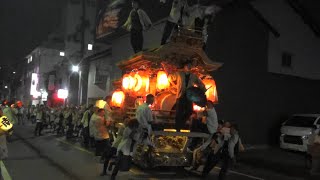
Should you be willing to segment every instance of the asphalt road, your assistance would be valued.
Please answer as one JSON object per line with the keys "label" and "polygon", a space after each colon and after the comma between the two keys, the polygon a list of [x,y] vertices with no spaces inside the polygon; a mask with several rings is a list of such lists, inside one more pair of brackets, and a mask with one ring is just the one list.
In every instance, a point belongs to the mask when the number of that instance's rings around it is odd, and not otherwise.
{"label": "asphalt road", "polygon": [[[9,158],[1,164],[3,176],[5,180],[67,180],[72,179],[76,180],[109,179],[109,176],[99,177],[103,165],[98,162],[99,158],[94,156],[91,150],[83,149],[78,141],[66,141],[64,137],[58,137],[49,133],[39,137],[34,137],[32,124],[25,126],[16,126],[10,143],[8,143],[9,153]],[[134,167],[128,172],[120,172],[117,179],[122,180],[132,179],[133,180],[183,180],[194,180],[201,179],[196,172],[190,172],[184,169],[162,168],[151,170],[144,170]],[[239,163],[238,166],[229,171],[227,179],[232,180],[262,180],[266,179],[275,180],[283,180],[300,179],[293,177],[289,177],[272,171],[265,168],[256,168],[252,166],[247,166]],[[220,169],[217,166],[207,179],[217,179],[217,175]]]}

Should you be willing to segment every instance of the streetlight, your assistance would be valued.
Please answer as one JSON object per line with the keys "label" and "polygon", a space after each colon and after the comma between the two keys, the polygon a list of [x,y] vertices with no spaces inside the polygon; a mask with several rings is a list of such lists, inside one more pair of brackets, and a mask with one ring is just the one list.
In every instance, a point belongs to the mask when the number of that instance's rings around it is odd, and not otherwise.
{"label": "streetlight", "polygon": [[72,68],[72,72],[79,72],[79,66],[77,65],[73,65]]}
{"label": "streetlight", "polygon": [[88,50],[92,51],[91,50],[93,49],[93,45],[92,44],[88,44]]}
{"label": "streetlight", "polygon": [[60,54],[60,56],[63,56],[61,57],[65,56],[65,52],[61,51]]}
{"label": "streetlight", "polygon": [[5,86],[5,89],[9,88],[7,87],[9,86]]}
{"label": "streetlight", "polygon": [[13,72],[13,74],[16,74],[16,72]]}

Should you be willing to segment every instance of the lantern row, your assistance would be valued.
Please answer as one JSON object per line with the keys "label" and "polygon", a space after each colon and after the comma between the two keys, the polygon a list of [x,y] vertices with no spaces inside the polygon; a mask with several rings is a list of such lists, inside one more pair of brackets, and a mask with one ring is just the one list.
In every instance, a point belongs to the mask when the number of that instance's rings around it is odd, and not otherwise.
{"label": "lantern row", "polygon": [[[150,93],[150,76],[147,70],[139,70],[137,71],[133,71],[127,74],[124,74],[122,80],[122,91],[120,90],[115,91],[112,96],[112,106],[119,107],[123,106],[125,96],[125,92],[131,96],[144,96]],[[202,80],[207,90],[205,94],[206,94],[207,99],[213,102],[217,102],[218,100],[216,85],[216,84],[213,78],[206,78]],[[156,83],[156,88],[158,91],[162,91],[167,89],[170,88],[170,84],[167,73],[161,70],[157,72]]]}

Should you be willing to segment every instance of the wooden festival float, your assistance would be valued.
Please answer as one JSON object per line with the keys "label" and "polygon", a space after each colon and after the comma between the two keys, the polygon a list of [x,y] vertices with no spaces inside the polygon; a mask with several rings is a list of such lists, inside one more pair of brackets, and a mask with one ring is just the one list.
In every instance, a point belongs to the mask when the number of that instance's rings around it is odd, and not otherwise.
{"label": "wooden festival float", "polygon": [[[139,147],[133,161],[143,167],[172,166],[190,166],[190,161],[186,149],[186,145],[189,137],[198,137],[207,138],[208,134],[191,132],[187,129],[177,132],[174,128],[175,120],[174,122],[175,113],[176,93],[175,84],[168,81],[168,75],[166,71],[173,72],[183,70],[178,68],[186,61],[192,61],[192,72],[201,78],[207,89],[206,93],[207,99],[216,103],[218,99],[215,81],[210,75],[210,72],[217,70],[223,64],[210,60],[202,48],[203,44],[202,38],[202,34],[190,30],[180,29],[172,35],[171,41],[169,43],[154,49],[149,50],[138,53],[128,59],[122,61],[117,65],[123,72],[122,78],[114,83],[117,90],[112,94],[111,107],[118,107],[116,115],[114,115],[118,122],[122,120],[124,115],[134,117],[136,108],[145,101],[144,97],[148,94],[153,94],[155,97],[155,102],[151,107],[157,123],[152,125],[153,131],[152,139],[156,147],[149,155],[145,156],[146,149]],[[194,110],[198,111],[202,108],[194,105]]]}

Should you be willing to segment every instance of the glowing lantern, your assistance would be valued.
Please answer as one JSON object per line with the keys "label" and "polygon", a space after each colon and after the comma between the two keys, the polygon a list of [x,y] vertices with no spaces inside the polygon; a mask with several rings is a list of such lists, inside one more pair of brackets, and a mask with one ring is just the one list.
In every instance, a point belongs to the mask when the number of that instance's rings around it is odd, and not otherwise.
{"label": "glowing lantern", "polygon": [[139,71],[137,72],[133,72],[129,74],[125,74],[122,79],[122,86],[123,90],[130,93],[134,93],[134,95],[141,96],[143,96],[149,93],[149,86],[150,82],[148,73],[145,71]]}
{"label": "glowing lantern", "polygon": [[121,107],[123,105],[125,97],[125,95],[123,91],[118,91],[120,90],[116,91],[112,94],[111,105],[115,107]]}
{"label": "glowing lantern", "polygon": [[125,74],[122,79],[122,86],[123,90],[128,91],[132,90],[136,83],[136,79],[131,75],[135,75],[134,74],[130,75],[129,74]]}
{"label": "glowing lantern", "polygon": [[1,116],[3,117],[0,117],[0,129],[6,132],[6,131],[10,130],[13,126],[9,119],[5,116]]}
{"label": "glowing lantern", "polygon": [[193,104],[193,110],[197,112],[202,111],[204,111],[206,109],[195,104]]}
{"label": "glowing lantern", "polygon": [[169,83],[167,75],[164,71],[159,71],[157,74],[157,88],[158,90],[162,90],[167,88],[169,87]]}
{"label": "glowing lantern", "polygon": [[107,102],[103,100],[97,100],[95,106],[99,108],[99,109],[103,109],[105,106]]}
{"label": "glowing lantern", "polygon": [[146,95],[149,91],[149,75],[144,71],[138,71],[138,72],[134,74],[134,78],[136,81],[136,83],[134,87],[133,88],[134,92],[136,92],[138,96],[139,95]]}
{"label": "glowing lantern", "polygon": [[206,94],[207,99],[213,102],[217,102],[218,101],[218,97],[217,93],[216,84],[214,80],[212,79],[204,79],[203,82],[207,90],[205,94]]}
{"label": "glowing lantern", "polygon": [[145,71],[140,71],[136,72],[133,72],[128,75],[125,75],[123,78],[122,83],[123,89],[130,93],[131,93],[136,96],[144,96],[149,93],[149,83],[150,85],[149,74]]}

